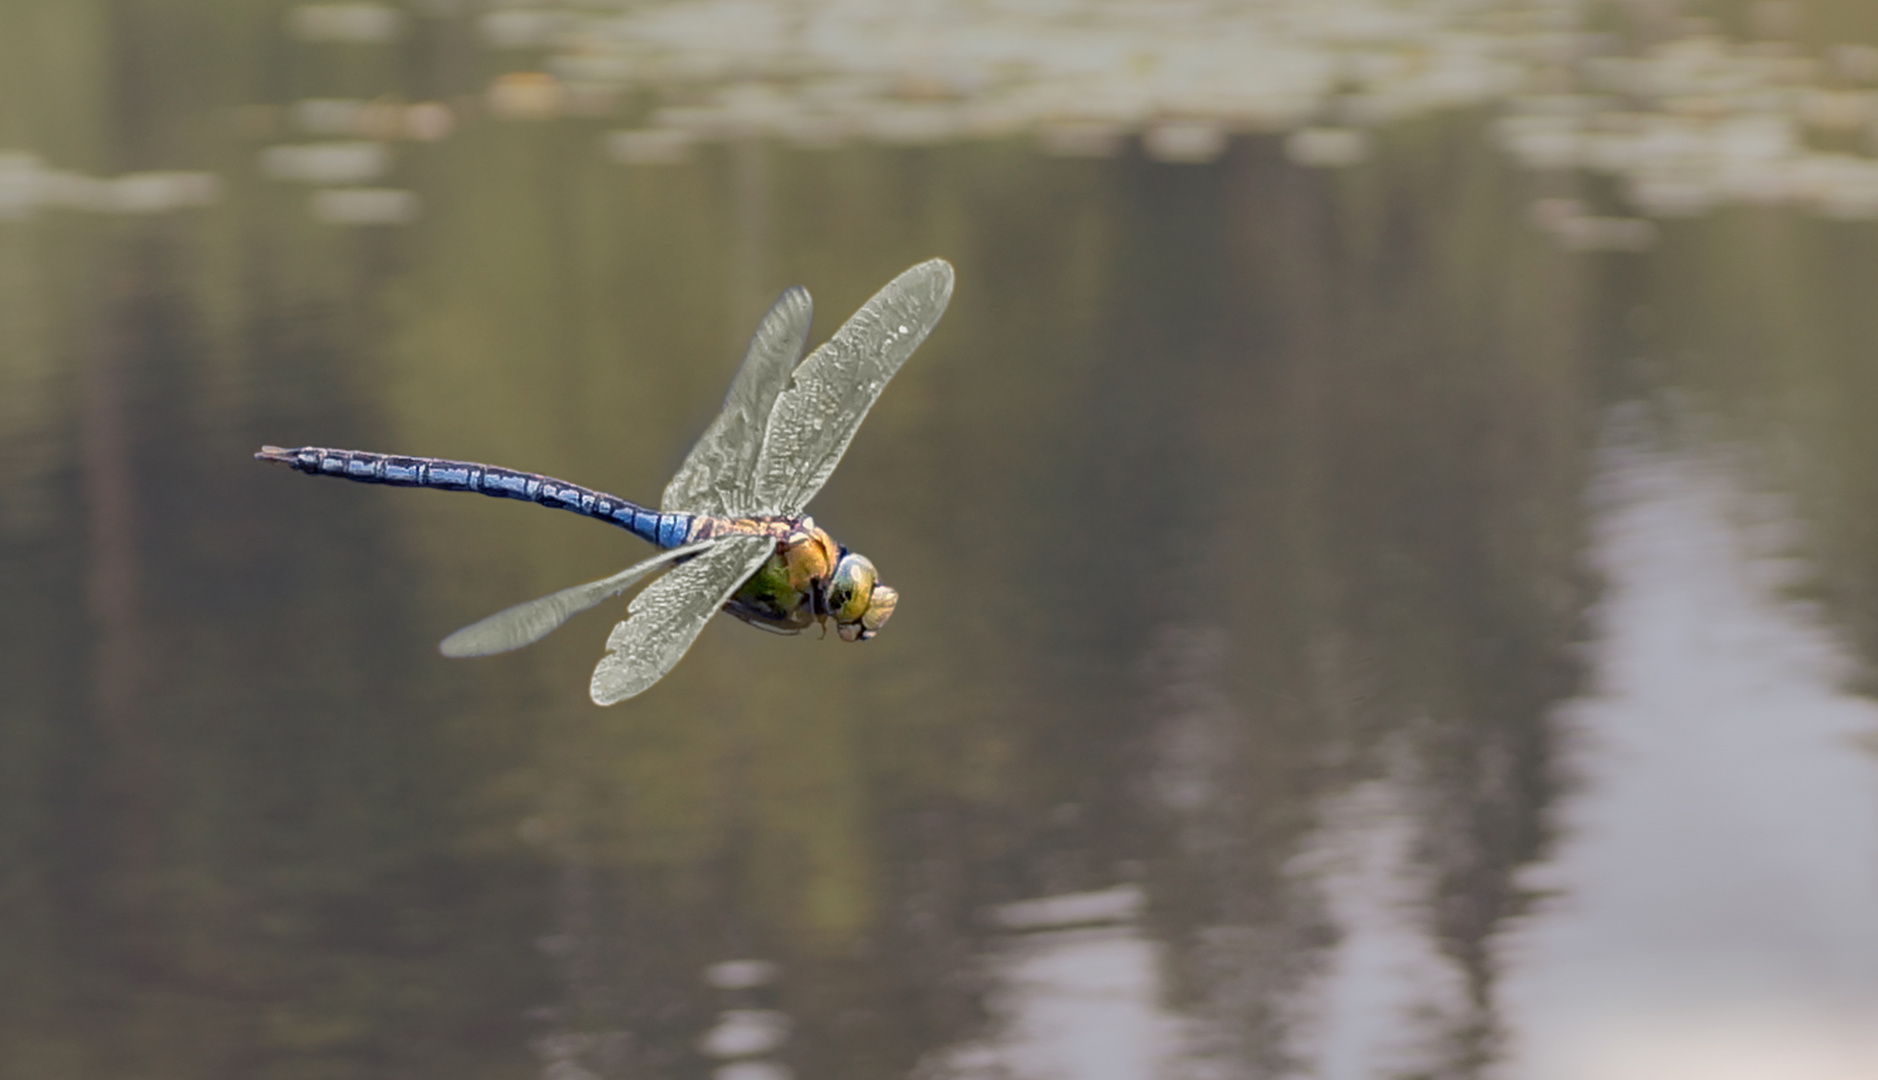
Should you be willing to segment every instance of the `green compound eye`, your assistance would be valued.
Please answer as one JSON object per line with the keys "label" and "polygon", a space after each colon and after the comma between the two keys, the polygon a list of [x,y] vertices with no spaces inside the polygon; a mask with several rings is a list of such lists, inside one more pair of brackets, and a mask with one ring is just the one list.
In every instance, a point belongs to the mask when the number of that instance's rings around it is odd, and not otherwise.
{"label": "green compound eye", "polygon": [[[872,591],[870,603],[863,615],[855,639],[865,641],[876,635],[892,614],[898,598],[897,591],[888,586],[876,584]],[[846,638],[845,628],[838,627]]]}
{"label": "green compound eye", "polygon": [[869,605],[877,579],[877,572],[871,561],[861,555],[850,553],[840,558],[827,589],[828,607],[839,627],[860,622]]}

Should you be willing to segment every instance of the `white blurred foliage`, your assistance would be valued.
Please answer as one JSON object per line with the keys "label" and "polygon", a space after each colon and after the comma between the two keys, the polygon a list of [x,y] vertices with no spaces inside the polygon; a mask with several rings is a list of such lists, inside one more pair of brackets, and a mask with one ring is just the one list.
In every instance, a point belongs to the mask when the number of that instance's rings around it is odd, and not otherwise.
{"label": "white blurred foliage", "polygon": [[794,1074],[786,1065],[766,1060],[747,1060],[731,1062],[717,1067],[711,1074],[713,1080],[791,1080]]}
{"label": "white blurred foliage", "polygon": [[1004,904],[987,913],[987,921],[1008,930],[1028,931],[1132,922],[1141,917],[1146,905],[1146,895],[1138,885],[1124,884],[1105,889],[1055,896]]}
{"label": "white blurred foliage", "polygon": [[289,10],[287,22],[290,33],[299,40],[314,42],[382,43],[395,40],[403,30],[404,16],[397,8],[375,3],[341,3],[299,5]]}
{"label": "white blurred foliage", "polygon": [[588,15],[517,5],[490,12],[480,21],[484,39],[497,47],[550,47],[547,70],[562,78],[630,83],[673,96],[652,122],[705,140],[768,135],[815,147],[855,139],[912,144],[1039,133],[1046,152],[1077,156],[1107,156],[1138,135],[1148,155],[1172,163],[1217,159],[1235,133],[1289,128],[1308,122],[1343,99],[1361,122],[1380,122],[1433,109],[1480,103],[1515,89],[1523,77],[1517,34],[1498,36],[1469,29],[1470,11],[1390,0],[1319,0],[1313,3],[1101,3],[1090,0],[987,4],[940,0],[911,4],[840,0],[825,3],[691,0]]}
{"label": "white blurred foliage", "polygon": [[[1878,137],[1878,92],[1843,84],[1878,81],[1878,48],[1841,44],[1814,58],[1781,41],[1728,42],[1699,19],[1643,48],[1591,30],[1583,0],[1434,4],[1400,0],[1205,0],[1149,4],[1072,0],[984,3],[960,0],[678,0],[600,12],[512,4],[481,15],[482,38],[495,47],[549,49],[544,73],[513,72],[491,88],[491,110],[502,117],[541,118],[597,110],[573,107],[574,87],[646,88],[666,98],[645,127],[607,139],[606,153],[626,165],[674,162],[694,142],[770,136],[810,148],[863,140],[908,146],[1029,134],[1052,156],[1108,157],[1137,141],[1144,156],[1168,163],[1204,163],[1220,159],[1239,133],[1280,131],[1290,160],[1309,167],[1345,167],[1369,156],[1372,128],[1440,110],[1487,105],[1505,110],[1492,135],[1522,166],[1612,175],[1636,212],[1661,217],[1696,215],[1732,203],[1789,203],[1832,218],[1878,218],[1871,146]],[[1559,233],[1562,244],[1580,250],[1643,250],[1655,234],[1616,215],[1586,213]],[[1817,150],[1810,132],[1863,142],[1864,149]]]}
{"label": "white blurred foliage", "polygon": [[1362,161],[1368,154],[1368,135],[1361,130],[1342,128],[1305,128],[1290,134],[1285,143],[1286,155],[1297,164],[1316,167],[1338,167],[1351,165]]}
{"label": "white blurred foliage", "polygon": [[455,128],[455,116],[450,107],[438,102],[405,103],[396,101],[337,98],[314,98],[295,101],[290,110],[294,126],[310,135],[351,136],[378,140],[389,139],[407,139],[429,142],[447,137]]}
{"label": "white blurred foliage", "polygon": [[751,959],[721,961],[706,968],[704,974],[705,982],[714,988],[722,990],[742,990],[755,988],[773,983],[780,974],[778,965],[771,961]]}
{"label": "white blurred foliage", "polygon": [[43,208],[126,215],[153,214],[210,205],[220,198],[221,181],[211,173],[182,171],[154,171],[126,173],[112,179],[48,167],[38,155],[22,151],[0,151],[0,220],[27,219]]}
{"label": "white blurred foliage", "polygon": [[512,72],[497,78],[491,85],[486,96],[489,111],[499,118],[525,120],[546,120],[555,118],[568,111],[569,96],[567,85],[550,74],[539,72]]}
{"label": "white blurred foliage", "polygon": [[792,1024],[787,1015],[772,1010],[750,1009],[731,1009],[720,1014],[717,1023],[699,1039],[699,1051],[707,1056],[717,1058],[740,1058],[766,1054],[781,1048],[788,1041]]}
{"label": "white blurred foliage", "polygon": [[1186,121],[1156,124],[1143,132],[1142,147],[1147,156],[1159,161],[1200,163],[1216,159],[1224,153],[1228,142],[1228,132],[1216,123]]}
{"label": "white blurred foliage", "polygon": [[422,207],[419,198],[414,192],[397,189],[360,187],[324,189],[313,192],[310,207],[314,219],[328,224],[366,226],[407,224],[417,218]]}
{"label": "white blurred foliage", "polygon": [[380,178],[389,168],[391,159],[389,149],[381,143],[364,141],[343,141],[269,147],[261,153],[260,162],[262,172],[273,179],[322,184],[362,183]]}

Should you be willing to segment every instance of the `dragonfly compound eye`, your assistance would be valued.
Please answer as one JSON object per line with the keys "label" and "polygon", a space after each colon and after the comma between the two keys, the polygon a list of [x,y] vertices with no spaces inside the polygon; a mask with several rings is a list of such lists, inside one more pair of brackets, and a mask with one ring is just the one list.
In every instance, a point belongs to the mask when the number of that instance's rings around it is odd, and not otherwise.
{"label": "dragonfly compound eye", "polygon": [[827,588],[827,605],[839,628],[846,625],[859,623],[868,607],[877,579],[877,572],[871,561],[860,555],[851,553],[841,557],[830,578]]}
{"label": "dragonfly compound eye", "polygon": [[868,640],[875,636],[891,615],[897,602],[897,591],[888,586],[876,584],[873,588],[868,606],[861,616],[859,624],[855,626],[838,626],[838,630],[846,640]]}

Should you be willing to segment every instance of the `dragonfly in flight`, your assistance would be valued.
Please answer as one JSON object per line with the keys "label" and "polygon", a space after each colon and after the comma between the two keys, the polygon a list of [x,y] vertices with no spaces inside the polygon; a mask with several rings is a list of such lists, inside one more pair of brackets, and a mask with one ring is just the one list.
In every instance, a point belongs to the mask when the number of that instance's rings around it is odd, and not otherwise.
{"label": "dragonfly in flight", "polygon": [[824,344],[803,358],[812,312],[810,294],[800,287],[788,289],[763,317],[721,410],[666,487],[657,510],[554,478],[475,463],[326,448],[265,446],[254,456],[307,473],[368,483],[474,492],[569,510],[622,527],[662,550],[608,578],[572,587],[498,612],[443,639],[440,650],[451,657],[491,655],[536,642],[574,615],[622,593],[655,570],[672,568],[631,600],[627,617],[614,628],[591,680],[590,695],[596,704],[611,705],[649,689],[679,661],[713,614],[720,610],[760,627],[788,634],[831,619],[843,641],[868,641],[885,625],[899,599],[867,558],[838,544],[803,511],[831,474],[884,386],[936,325],[954,287],[952,267],[935,258],[910,268],[875,294]]}

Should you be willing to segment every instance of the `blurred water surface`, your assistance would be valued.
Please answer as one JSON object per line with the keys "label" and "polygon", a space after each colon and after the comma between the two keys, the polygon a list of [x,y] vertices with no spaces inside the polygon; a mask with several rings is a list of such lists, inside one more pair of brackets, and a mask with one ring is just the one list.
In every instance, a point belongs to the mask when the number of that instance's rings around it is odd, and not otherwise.
{"label": "blurred water surface", "polygon": [[[1878,21],[1859,3],[1057,3],[267,4],[13,1],[0,16],[0,1077],[1076,1078],[1860,1078],[1878,1074],[1878,711],[1878,354]],[[786,284],[814,290],[820,339],[893,273],[934,254],[956,264],[959,288],[941,326],[886,394],[812,512],[903,593],[891,631],[864,647],[716,625],[655,691],[609,711],[585,699],[609,620],[589,615],[522,653],[465,663],[435,654],[443,634],[513,602],[612,572],[643,554],[614,529],[498,501],[319,482],[252,463],[256,446],[315,444],[492,461],[651,501],[715,409],[757,315]]]}

